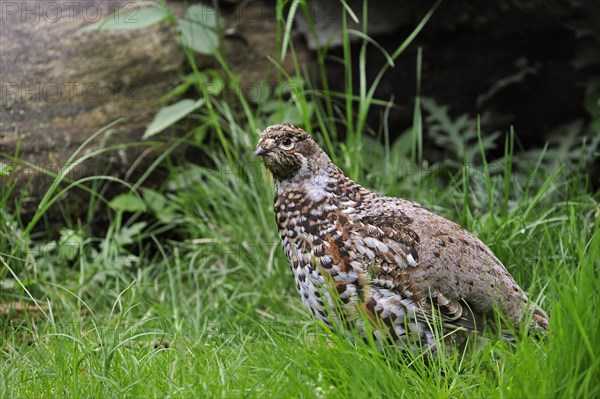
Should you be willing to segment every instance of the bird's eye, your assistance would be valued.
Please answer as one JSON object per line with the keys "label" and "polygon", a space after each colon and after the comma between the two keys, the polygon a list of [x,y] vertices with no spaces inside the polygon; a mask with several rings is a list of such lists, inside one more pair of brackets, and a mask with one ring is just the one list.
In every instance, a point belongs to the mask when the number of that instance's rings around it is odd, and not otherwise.
{"label": "bird's eye", "polygon": [[284,149],[288,150],[292,148],[294,144],[293,140],[289,138],[285,138],[281,143],[281,147]]}

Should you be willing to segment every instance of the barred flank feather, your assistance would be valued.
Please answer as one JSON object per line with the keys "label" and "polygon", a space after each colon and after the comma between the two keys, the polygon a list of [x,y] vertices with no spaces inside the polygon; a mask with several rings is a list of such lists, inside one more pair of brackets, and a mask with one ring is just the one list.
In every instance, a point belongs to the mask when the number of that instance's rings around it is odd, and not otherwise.
{"label": "barred flank feather", "polygon": [[[529,301],[526,295],[487,246],[460,226],[408,200],[381,196],[362,187],[345,176],[305,131],[288,124],[269,126],[262,134],[255,153],[272,173],[276,187],[274,210],[281,240],[296,280],[296,286],[303,303],[315,318],[331,325],[330,315],[339,320],[360,322],[359,309],[400,346],[412,346],[416,339],[423,347],[432,347],[436,339],[435,318],[441,320],[445,342],[459,342],[458,334],[480,333],[488,328],[500,332],[505,339],[512,340],[511,331],[523,328],[526,321],[531,320],[533,330],[538,332],[547,330],[548,319],[544,312]],[[343,303],[343,315],[337,312],[329,292],[323,289],[325,284],[331,285]],[[498,309],[503,322],[499,324],[492,311]]]}

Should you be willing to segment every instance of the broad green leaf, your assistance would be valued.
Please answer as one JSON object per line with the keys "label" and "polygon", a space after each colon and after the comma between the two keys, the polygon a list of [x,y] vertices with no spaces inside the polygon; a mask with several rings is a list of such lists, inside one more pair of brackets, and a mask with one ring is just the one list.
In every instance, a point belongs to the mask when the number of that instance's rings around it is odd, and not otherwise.
{"label": "broad green leaf", "polygon": [[2,175],[6,176],[10,175],[12,169],[11,166],[8,165],[2,162],[0,162],[0,175]]}
{"label": "broad green leaf", "polygon": [[156,191],[146,188],[142,188],[143,198],[145,202],[159,220],[165,223],[168,223],[174,220],[176,216],[176,212],[168,199],[162,194]]}
{"label": "broad green leaf", "polygon": [[60,238],[58,246],[60,255],[64,258],[68,260],[72,260],[76,258],[82,248],[84,239],[81,235],[81,231],[76,231],[68,228],[64,228],[60,230]]}
{"label": "broad green leaf", "polygon": [[114,209],[118,211],[125,211],[130,212],[145,211],[145,205],[143,201],[136,195],[132,193],[125,193],[117,196],[110,201],[109,206]]}
{"label": "broad green leaf", "polygon": [[265,103],[272,97],[271,92],[273,87],[266,82],[260,81],[249,86],[245,89],[243,93],[248,100],[254,103],[259,104]]}
{"label": "broad green leaf", "polygon": [[11,279],[3,279],[5,280],[0,280],[0,288],[6,289],[6,290],[15,288],[16,287],[16,283],[15,280]]}
{"label": "broad green leaf", "polygon": [[115,232],[113,238],[118,245],[127,245],[133,243],[143,230],[147,224],[146,222],[139,222],[127,227],[123,227],[119,230]]}
{"label": "broad green leaf", "polygon": [[[301,124],[303,120],[303,116],[299,107],[291,101],[274,101],[262,105],[261,110],[269,115],[268,120],[270,124],[281,123]],[[313,108],[311,104],[307,104],[307,111],[310,116],[312,114]]]}
{"label": "broad green leaf", "polygon": [[165,8],[158,6],[153,6],[142,8],[134,3],[130,3],[123,8],[112,14],[106,20],[88,25],[76,32],[81,33],[93,31],[110,30],[127,30],[140,29],[162,22],[169,15]]}
{"label": "broad green leaf", "polygon": [[153,120],[146,130],[143,136],[143,140],[160,132],[169,127],[203,105],[204,101],[203,99],[196,101],[189,99],[184,99],[172,105],[164,107],[156,114]]}
{"label": "broad green leaf", "polygon": [[214,9],[205,5],[193,5],[188,10],[185,17],[178,20],[178,27],[180,35],[180,40],[181,44],[199,53],[209,55],[214,53],[219,45],[219,38],[215,30],[217,26],[217,15]]}
{"label": "broad green leaf", "polygon": [[197,22],[209,28],[216,29],[218,20],[217,13],[215,9],[209,6],[200,4],[196,4],[189,7],[186,13],[185,19]]}

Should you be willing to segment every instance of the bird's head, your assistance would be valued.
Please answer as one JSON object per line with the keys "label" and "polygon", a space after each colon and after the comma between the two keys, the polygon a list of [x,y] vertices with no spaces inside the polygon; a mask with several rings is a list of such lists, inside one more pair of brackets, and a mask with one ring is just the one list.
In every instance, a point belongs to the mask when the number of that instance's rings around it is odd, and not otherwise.
{"label": "bird's head", "polygon": [[260,157],[277,181],[292,180],[300,180],[320,175],[319,171],[324,169],[330,163],[329,159],[322,149],[317,145],[307,132],[290,124],[278,124],[267,127],[261,134],[254,156]]}

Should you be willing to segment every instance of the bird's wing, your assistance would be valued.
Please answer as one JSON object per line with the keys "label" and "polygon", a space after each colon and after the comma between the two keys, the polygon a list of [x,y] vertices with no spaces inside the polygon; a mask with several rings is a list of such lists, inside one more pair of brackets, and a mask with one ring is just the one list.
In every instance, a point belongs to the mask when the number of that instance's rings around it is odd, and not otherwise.
{"label": "bird's wing", "polygon": [[349,255],[351,259],[361,255],[366,261],[366,274],[368,278],[368,285],[388,290],[419,305],[420,309],[416,316],[419,321],[430,323],[441,321],[443,326],[450,329],[474,331],[482,331],[484,326],[484,320],[482,315],[470,307],[467,302],[458,298],[452,298],[438,289],[429,289],[427,292],[417,286],[411,276],[411,272],[416,272],[419,267],[419,236],[403,222],[401,217],[382,215],[364,215],[352,225],[350,237],[352,243]]}

